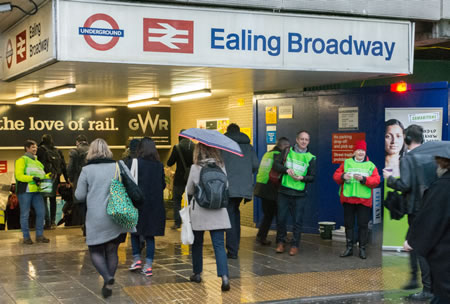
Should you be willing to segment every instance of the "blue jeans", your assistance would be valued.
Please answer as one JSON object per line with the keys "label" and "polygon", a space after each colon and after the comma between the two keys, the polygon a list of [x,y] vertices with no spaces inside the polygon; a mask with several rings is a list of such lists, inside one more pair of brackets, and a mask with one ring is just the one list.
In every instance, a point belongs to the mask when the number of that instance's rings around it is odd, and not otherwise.
{"label": "blue jeans", "polygon": [[276,243],[285,243],[287,234],[287,221],[288,213],[290,212],[293,218],[293,234],[292,247],[299,247],[300,242],[303,223],[303,219],[305,207],[307,203],[307,198],[304,196],[294,196],[286,195],[282,193],[278,193],[278,201],[277,226],[277,230]]}
{"label": "blue jeans", "polygon": [[241,230],[240,221],[240,211],[239,207],[241,202],[243,198],[241,197],[229,198],[229,202],[227,208],[231,226],[231,228],[226,230],[226,247],[227,251],[230,255],[237,256],[239,250]]}
{"label": "blue jeans", "polygon": [[29,220],[30,209],[31,205],[34,209],[36,214],[36,237],[42,236],[43,234],[45,211],[43,198],[41,194],[37,192],[25,192],[18,195],[20,210],[20,219],[21,229],[25,240],[30,238],[28,219]]}
{"label": "blue jeans", "polygon": [[[146,262],[147,266],[151,267],[154,259],[155,247],[155,240],[154,236],[147,236],[145,237],[146,243]],[[136,233],[131,233],[132,254],[134,258],[140,258],[141,250],[140,237],[141,236]]]}
{"label": "blue jeans", "polygon": [[[217,270],[217,275],[220,277],[224,275],[228,276],[228,272],[227,257],[225,252],[224,241],[224,231],[226,231],[222,229],[220,230],[214,230],[210,231],[211,238],[215,254]],[[194,242],[192,246],[192,252],[193,272],[196,274],[200,274],[203,269],[203,245],[204,231],[193,231],[194,235]]]}

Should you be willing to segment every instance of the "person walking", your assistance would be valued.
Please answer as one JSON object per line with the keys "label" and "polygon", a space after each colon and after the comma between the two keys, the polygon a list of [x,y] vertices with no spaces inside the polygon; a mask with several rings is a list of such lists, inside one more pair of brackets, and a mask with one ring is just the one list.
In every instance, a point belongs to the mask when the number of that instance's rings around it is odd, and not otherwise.
{"label": "person walking", "polygon": [[[52,136],[49,134],[45,134],[42,136],[42,140],[38,147],[37,153],[37,157],[40,162],[44,165],[44,169],[46,173],[51,173],[53,181],[53,191],[50,193],[44,195],[45,209],[45,228],[48,229],[52,228],[53,230],[56,226],[55,220],[56,216],[56,191],[60,182],[60,177],[62,174],[67,182],[69,179],[67,173],[65,160],[63,155],[61,151],[55,147]],[[47,198],[50,204],[50,213],[48,209]]]}
{"label": "person walking", "polygon": [[423,207],[416,217],[410,229],[404,248],[408,251],[412,250],[417,251],[419,255],[425,257],[430,267],[432,279],[432,290],[435,297],[431,300],[431,304],[446,304],[450,303],[450,216],[450,198],[448,189],[450,188],[450,145],[446,150],[442,150],[436,154],[437,171],[438,179],[432,183],[423,198]]}
{"label": "person walking", "polygon": [[241,229],[240,224],[240,204],[243,199],[245,203],[251,200],[253,195],[253,185],[254,181],[253,174],[257,172],[259,163],[257,156],[251,144],[248,136],[240,131],[240,127],[236,124],[232,123],[227,128],[225,135],[238,143],[242,152],[243,157],[225,151],[221,151],[227,173],[229,185],[229,203],[227,208],[230,219],[231,229],[226,230],[226,241],[227,257],[233,259],[237,259],[238,255],[240,240]]}
{"label": "person walking", "polygon": [[[423,127],[414,124],[405,129],[404,138],[405,143],[409,152],[404,155],[400,162],[400,178],[395,178],[390,170],[383,169],[383,175],[387,182],[387,186],[397,191],[401,191],[405,199],[406,204],[405,208],[408,215],[408,223],[410,228],[423,205],[423,195],[426,189],[437,179],[436,166],[433,156],[428,153],[421,153],[422,149],[426,148],[426,144],[423,144]],[[420,267],[422,279],[423,290],[417,293],[409,295],[409,298],[413,300],[427,300],[433,297],[431,290],[432,280],[430,274],[430,268],[425,258],[417,254],[413,249],[410,254],[411,279],[402,289],[415,289],[419,286],[417,281],[418,273],[418,263]]]}
{"label": "person walking", "polygon": [[291,145],[286,137],[280,137],[272,150],[265,153],[262,158],[259,167],[258,173],[256,179],[256,184],[254,190],[254,195],[260,198],[263,212],[263,217],[256,238],[257,242],[263,245],[269,245],[272,243],[267,238],[268,232],[272,223],[273,219],[276,215],[277,211],[277,199],[279,184],[272,181],[269,176],[273,165],[274,156],[279,154]]}
{"label": "person walking", "polygon": [[359,256],[362,260],[367,258],[366,251],[366,246],[368,242],[368,224],[371,216],[372,198],[372,189],[378,186],[380,182],[380,177],[376,166],[368,158],[366,154],[367,149],[367,145],[365,141],[358,141],[354,147],[354,157],[345,160],[335,172],[333,176],[334,181],[339,185],[340,200],[344,209],[344,220],[346,236],[346,249],[339,257],[353,256],[354,232],[353,228],[356,217],[358,225]]}
{"label": "person walking", "polygon": [[[170,228],[175,229],[180,228],[181,224],[181,219],[179,213],[181,206],[182,197],[185,189],[190,168],[193,162],[193,155],[194,145],[191,140],[180,136],[178,144],[174,146],[170,156],[167,162],[167,166],[171,167],[176,163],[176,169],[173,182],[173,207],[174,225]],[[184,131],[185,130],[181,130],[180,133]]]}
{"label": "person walking", "polygon": [[[194,241],[192,248],[193,275],[190,276],[190,281],[201,283],[201,274],[203,270],[203,248],[204,232],[209,231],[210,233],[216,259],[217,275],[222,278],[221,290],[226,291],[230,290],[230,285],[228,275],[228,271],[227,258],[224,245],[224,237],[225,229],[231,228],[229,217],[226,208],[213,209],[203,208],[196,201],[194,196],[189,203],[191,223],[194,235]],[[194,164],[192,165],[188,179],[186,189],[188,196],[193,196],[200,181],[200,175],[202,168],[210,164],[214,164],[222,169],[226,175],[226,172],[223,161],[219,152],[217,149],[199,143],[194,147],[193,160]]]}
{"label": "person walking", "polygon": [[27,140],[24,145],[25,153],[24,155],[15,161],[16,192],[19,200],[20,212],[20,223],[23,236],[23,243],[29,245],[34,244],[30,237],[29,228],[29,221],[30,207],[32,206],[35,211],[36,217],[36,242],[41,243],[48,243],[50,240],[43,235],[45,210],[44,207],[44,201],[40,191],[40,184],[42,179],[50,178],[51,173],[45,173],[43,164],[37,160],[36,154],[37,150],[37,145],[35,141],[31,140]]}
{"label": "person walking", "polygon": [[316,157],[308,151],[308,147],[310,140],[310,134],[306,131],[301,131],[297,133],[295,147],[286,148],[283,153],[279,154],[274,157],[274,170],[282,174],[281,185],[278,192],[277,233],[276,240],[277,244],[276,253],[284,253],[285,247],[287,232],[287,217],[290,210],[293,217],[293,237],[290,250],[288,254],[292,256],[297,255],[302,233],[304,210],[308,203],[306,190],[308,184],[313,182],[315,177]]}
{"label": "person walking", "polygon": [[[69,153],[69,161],[67,169],[68,178],[72,188],[74,194],[77,187],[78,180],[82,169],[86,163],[86,157],[88,152],[89,146],[86,135],[79,134],[76,139],[76,148],[71,150]],[[72,225],[82,225],[84,234],[85,234],[85,226],[86,202],[82,201],[79,201],[74,198],[74,203],[75,203],[72,214]]]}
{"label": "person walking", "polygon": [[140,139],[139,139],[134,138],[129,141],[128,147],[122,156],[122,160],[123,160],[125,164],[127,164],[132,161],[133,158],[137,158],[137,151],[140,141]]}
{"label": "person walking", "polygon": [[[155,250],[155,236],[164,236],[166,218],[163,197],[163,191],[166,186],[163,165],[160,161],[160,158],[154,141],[146,137],[140,141],[137,151],[137,183],[145,198],[143,204],[138,208],[139,212],[139,217],[137,227],[137,232],[131,234],[133,262],[129,269],[130,271],[141,270],[144,275],[148,277],[153,275],[152,266]],[[146,243],[146,257],[144,266],[141,259],[141,246],[140,237],[144,238]],[[127,164],[131,169],[132,163]]]}
{"label": "person walking", "polygon": [[[102,289],[102,296],[106,298],[112,295],[112,286],[115,282],[114,277],[118,264],[118,250],[119,244],[125,241],[127,232],[135,232],[135,229],[126,229],[117,224],[113,220],[107,213],[107,206],[110,195],[110,188],[112,179],[115,178],[116,168],[116,162],[112,159],[113,155],[104,139],[97,138],[90,145],[86,159],[88,163],[83,167],[79,177],[75,194],[76,199],[82,201],[86,201],[87,206],[86,223],[86,243],[88,247],[91,259],[94,266],[103,278],[104,282]],[[131,177],[128,168],[124,168],[126,173]]]}

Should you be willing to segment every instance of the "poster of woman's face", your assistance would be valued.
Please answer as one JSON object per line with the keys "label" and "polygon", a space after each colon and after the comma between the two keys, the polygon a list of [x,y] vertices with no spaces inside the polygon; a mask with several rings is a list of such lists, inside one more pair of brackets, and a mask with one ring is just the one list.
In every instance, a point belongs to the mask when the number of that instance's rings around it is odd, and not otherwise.
{"label": "poster of woman's face", "polygon": [[385,168],[392,169],[393,176],[397,177],[400,176],[399,167],[399,163],[400,159],[403,154],[405,149],[404,138],[404,126],[399,120],[395,119],[391,119],[385,122]]}
{"label": "poster of woman's face", "polygon": [[409,125],[414,124],[422,126],[424,130],[424,141],[441,140],[442,138],[442,120],[443,108],[385,108],[385,115],[386,119],[385,124],[385,168],[391,170],[394,177],[400,177],[400,161],[407,151],[407,148],[404,141],[404,131]]}

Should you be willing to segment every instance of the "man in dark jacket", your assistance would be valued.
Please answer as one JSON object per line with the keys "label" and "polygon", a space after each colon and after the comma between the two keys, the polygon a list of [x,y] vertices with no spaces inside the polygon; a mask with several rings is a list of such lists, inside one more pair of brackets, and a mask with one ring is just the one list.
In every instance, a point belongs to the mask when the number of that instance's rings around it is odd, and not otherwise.
{"label": "man in dark jacket", "polygon": [[[44,198],[46,215],[45,218],[45,226],[47,229],[56,227],[55,219],[56,217],[56,190],[60,182],[61,175],[63,175],[66,181],[68,181],[68,177],[64,157],[61,151],[55,147],[52,136],[49,134],[44,134],[38,148],[37,153],[37,157],[40,162],[44,165],[44,169],[46,173],[52,173],[53,183],[53,192],[48,194]],[[47,201],[47,197],[50,202],[50,215],[48,211]]]}
{"label": "man in dark jacket", "polygon": [[[422,207],[423,203],[423,195],[425,191],[433,181],[437,179],[436,170],[436,165],[432,155],[428,154],[422,154],[421,150],[426,146],[421,144],[423,143],[423,128],[417,125],[410,125],[404,132],[405,143],[409,152],[400,160],[400,179],[394,178],[391,172],[385,169],[383,171],[384,178],[387,179],[387,186],[395,190],[402,192],[406,202],[406,212],[408,215],[408,223],[410,227],[414,221],[417,214]],[[418,266],[419,261],[422,277],[423,290],[418,293],[410,295],[410,298],[416,300],[424,300],[432,298],[431,289],[431,285],[430,268],[425,258],[419,255],[414,251],[410,251],[411,280],[403,289],[414,289],[419,286],[417,282]]]}
{"label": "man in dark jacket", "polygon": [[256,239],[261,245],[269,245],[272,243],[267,239],[267,235],[273,220],[277,212],[277,199],[279,183],[274,183],[270,178],[270,172],[271,172],[275,155],[279,154],[291,145],[286,137],[282,137],[278,139],[276,146],[272,150],[265,153],[260,163],[258,173],[256,179],[256,184],[254,190],[254,195],[260,198],[263,212],[263,218],[260,224]]}
{"label": "man in dark jacket", "polygon": [[434,296],[431,304],[450,304],[450,199],[449,193],[450,183],[450,153],[450,147],[444,151],[447,155],[435,158],[438,165],[437,171],[439,178],[433,183],[432,183],[424,196],[424,206],[417,215],[410,229],[407,240],[404,246],[406,250],[412,250],[417,251],[419,255],[425,257],[431,268],[432,284]]}
{"label": "man in dark jacket", "polygon": [[[68,177],[74,194],[76,190],[78,181],[82,168],[86,163],[86,157],[88,152],[89,146],[86,136],[79,134],[76,139],[76,148],[71,150],[69,153],[69,163],[67,169]],[[78,204],[73,206],[72,215],[72,225],[84,225],[85,212],[86,210],[85,202],[77,201],[73,194],[73,201]]]}
{"label": "man in dark jacket", "polygon": [[[167,166],[171,166],[176,164],[176,169],[174,177],[173,186],[173,202],[174,224],[171,228],[174,229],[180,228],[181,224],[181,219],[179,213],[181,206],[182,197],[185,190],[187,179],[191,165],[193,164],[193,156],[194,144],[188,139],[183,137],[179,137],[179,143],[175,145],[169,158],[167,162]],[[181,130],[180,133],[183,131],[185,130]]]}
{"label": "man in dark jacket", "polygon": [[89,147],[86,136],[82,135],[78,135],[76,139],[76,148],[69,152],[69,163],[67,168],[67,172],[69,180],[75,192],[78,180],[82,168],[86,163],[86,158]]}
{"label": "man in dark jacket", "polygon": [[251,144],[248,136],[240,131],[240,127],[236,124],[232,123],[227,128],[225,135],[238,143],[244,156],[242,157],[236,155],[225,151],[221,151],[222,157],[224,161],[229,185],[228,191],[229,193],[229,201],[227,209],[230,218],[231,228],[226,231],[226,246],[228,258],[236,259],[238,255],[241,231],[240,222],[240,212],[239,207],[242,200],[244,199],[244,203],[252,199],[253,191],[253,173],[256,173],[259,163],[257,156]]}
{"label": "man in dark jacket", "polygon": [[282,153],[275,156],[274,163],[274,169],[278,172],[282,174],[282,179],[278,194],[277,233],[276,239],[277,243],[276,253],[284,253],[285,247],[287,231],[287,217],[290,210],[294,218],[293,225],[293,238],[289,254],[292,256],[297,254],[300,242],[303,223],[303,217],[305,208],[307,204],[307,194],[306,189],[308,184],[314,181],[315,175],[316,157],[308,151],[308,147],[310,140],[310,136],[308,132],[303,130],[297,133],[295,147],[289,147]]}

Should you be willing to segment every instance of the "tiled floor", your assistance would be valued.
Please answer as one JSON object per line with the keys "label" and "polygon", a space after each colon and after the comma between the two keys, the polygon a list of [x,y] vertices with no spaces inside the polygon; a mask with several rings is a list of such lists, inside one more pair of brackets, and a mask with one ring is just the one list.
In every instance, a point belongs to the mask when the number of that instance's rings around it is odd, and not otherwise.
{"label": "tiled floor", "polygon": [[[261,247],[254,243],[255,229],[243,227],[239,260],[229,260],[231,291],[223,294],[220,290],[220,280],[216,275],[216,267],[212,247],[205,239],[203,283],[199,284],[189,282],[188,278],[192,271],[189,247],[180,245],[179,232],[168,229],[165,237],[156,239],[156,253],[153,268],[153,277],[147,278],[138,273],[132,273],[127,269],[131,261],[131,249],[128,241],[119,247],[119,264],[112,296],[106,303],[253,303],[259,302],[302,303],[403,303],[405,292],[398,291],[408,278],[408,260],[405,254],[382,254],[378,248],[370,248],[368,260],[361,260],[356,256],[343,259],[338,256],[343,247],[342,243],[321,240],[317,235],[305,235],[298,255],[294,257],[284,254],[276,254],[273,247]],[[105,303],[100,294],[102,280],[92,265],[80,229],[58,229],[45,232],[52,241],[48,244],[21,245],[19,232],[0,232],[0,255],[2,259],[0,270],[0,303]]]}

